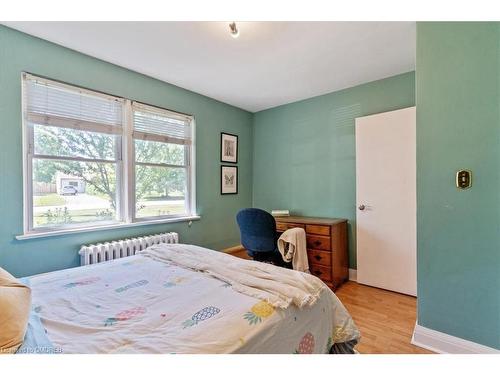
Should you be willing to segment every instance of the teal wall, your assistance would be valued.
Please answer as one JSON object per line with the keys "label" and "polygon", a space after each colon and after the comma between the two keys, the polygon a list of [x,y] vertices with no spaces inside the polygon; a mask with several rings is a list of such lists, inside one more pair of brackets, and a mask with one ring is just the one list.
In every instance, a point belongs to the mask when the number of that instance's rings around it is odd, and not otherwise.
{"label": "teal wall", "polygon": [[[349,218],[350,266],[355,268],[355,162],[354,117],[417,105],[418,279],[418,320],[423,326],[500,349],[500,95],[500,23],[417,23],[417,75],[412,72],[252,114],[217,101],[1,26],[0,33],[0,265],[19,277],[78,265],[77,252],[81,244],[170,230],[178,231],[185,241],[216,249],[238,244],[239,235],[233,218],[241,207],[286,208],[297,214]],[[15,240],[14,236],[22,233],[21,71],[27,71],[59,80],[195,115],[197,123],[197,206],[202,218],[190,227],[185,223],[155,225],[23,241]],[[219,131],[239,134],[239,194],[221,197],[219,190]],[[453,185],[454,172],[461,168],[472,169],[473,188],[459,192]]]}
{"label": "teal wall", "polygon": [[[218,249],[239,243],[239,235],[234,217],[237,211],[252,204],[252,114],[203,96],[96,59],[5,27],[0,25],[0,264],[17,277],[79,265],[77,252],[81,244],[170,230],[178,231],[184,241]],[[22,234],[23,228],[22,140],[21,135],[21,71],[26,71],[81,86],[195,115],[197,129],[197,201],[198,211],[202,218],[189,228],[187,223],[147,226],[22,241],[14,239],[15,235]],[[221,130],[239,135],[239,195],[220,196],[220,158],[219,151]]]}
{"label": "teal wall", "polygon": [[[500,23],[417,23],[416,97],[417,107],[417,220],[418,242],[418,319],[420,325],[469,340],[500,349],[500,122],[499,118],[500,46]],[[472,188],[464,192],[454,187],[454,173],[461,168],[472,170]]]}
{"label": "teal wall", "polygon": [[355,231],[355,142],[354,121],[356,117],[413,106],[415,101],[414,71],[404,74],[369,83],[256,113],[254,119],[253,202],[255,207],[267,209],[289,209],[295,214],[329,217],[340,217],[349,219],[349,263],[351,268],[356,268]]}

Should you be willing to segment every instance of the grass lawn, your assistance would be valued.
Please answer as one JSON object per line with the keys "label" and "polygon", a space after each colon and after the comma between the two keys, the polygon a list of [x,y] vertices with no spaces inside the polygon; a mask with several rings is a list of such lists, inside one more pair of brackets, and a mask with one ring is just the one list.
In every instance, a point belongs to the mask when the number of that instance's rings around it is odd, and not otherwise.
{"label": "grass lawn", "polygon": [[140,209],[137,213],[137,217],[141,217],[141,218],[150,216],[169,215],[173,215],[178,214],[185,213],[185,209],[184,205],[151,205]]}
{"label": "grass lawn", "polygon": [[[137,217],[142,217],[164,215],[172,215],[186,212],[185,211],[184,205],[158,205],[156,206],[149,206],[142,209],[137,213]],[[71,217],[71,222],[67,224],[75,223],[92,222],[104,220],[113,220],[115,217],[113,212],[113,217],[97,216],[97,213],[103,211],[103,209],[85,209],[83,210],[70,210],[69,214]],[[44,213],[37,213],[34,217],[34,222],[35,226],[42,226],[52,224],[48,222],[47,217],[42,214]],[[52,222],[53,224],[57,224],[57,222]]]}
{"label": "grass lawn", "polygon": [[51,194],[36,196],[33,197],[33,202],[34,206],[39,206],[37,207],[46,206],[58,206],[63,205],[67,202],[66,201],[63,197],[59,195],[54,193],[55,194]]}
{"label": "grass lawn", "polygon": [[[69,213],[71,218],[71,222],[67,224],[75,223],[92,222],[106,220],[114,220],[114,211],[112,217],[106,216],[97,216],[97,213],[103,211],[103,209],[87,209],[85,210],[70,210]],[[42,214],[44,213],[38,213],[34,215],[34,222],[35,226],[42,226],[50,224],[47,217]],[[53,221],[52,224],[59,224]]]}
{"label": "grass lawn", "polygon": [[168,196],[160,195],[151,195],[142,197],[141,200],[147,201],[166,200],[180,200],[184,199],[184,193],[182,192],[175,192],[177,193],[172,193]]}

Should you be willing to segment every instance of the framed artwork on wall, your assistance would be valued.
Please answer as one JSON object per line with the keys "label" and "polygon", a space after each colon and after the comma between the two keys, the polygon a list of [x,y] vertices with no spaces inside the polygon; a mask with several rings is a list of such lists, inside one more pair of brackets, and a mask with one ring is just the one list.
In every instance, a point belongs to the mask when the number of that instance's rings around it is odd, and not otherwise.
{"label": "framed artwork on wall", "polygon": [[227,166],[221,165],[221,195],[230,194],[238,194],[238,166]]}
{"label": "framed artwork on wall", "polygon": [[221,162],[234,163],[238,163],[238,137],[237,135],[221,132]]}

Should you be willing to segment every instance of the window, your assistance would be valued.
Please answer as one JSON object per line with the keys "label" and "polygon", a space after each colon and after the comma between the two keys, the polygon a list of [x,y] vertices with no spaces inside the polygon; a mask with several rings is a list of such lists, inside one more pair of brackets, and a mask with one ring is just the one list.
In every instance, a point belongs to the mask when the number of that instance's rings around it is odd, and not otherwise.
{"label": "window", "polygon": [[191,210],[189,197],[190,185],[190,179],[191,122],[188,117],[150,106],[134,102],[132,106],[133,114],[133,137],[135,184],[135,205],[134,218],[139,219],[177,215],[187,215]]}
{"label": "window", "polygon": [[27,74],[23,74],[23,106],[25,158],[24,170],[25,186],[25,233],[40,232],[174,218],[193,215],[195,208],[194,197],[193,134],[194,122],[192,117],[120,98],[56,82]]}

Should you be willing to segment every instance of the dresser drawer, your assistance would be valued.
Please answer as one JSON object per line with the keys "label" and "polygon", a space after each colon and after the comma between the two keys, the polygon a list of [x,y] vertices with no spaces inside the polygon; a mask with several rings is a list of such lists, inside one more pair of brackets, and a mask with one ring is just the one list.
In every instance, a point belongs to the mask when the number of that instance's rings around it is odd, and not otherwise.
{"label": "dresser drawer", "polygon": [[330,251],[331,250],[330,243],[330,237],[322,236],[311,235],[307,235],[306,239],[307,241],[307,247],[311,249],[324,250]]}
{"label": "dresser drawer", "polygon": [[276,222],[276,230],[279,231],[286,231],[288,229],[287,224],[287,223]]}
{"label": "dresser drawer", "polygon": [[309,234],[314,234],[319,235],[330,236],[330,226],[318,225],[306,225],[306,232]]}
{"label": "dresser drawer", "polygon": [[277,231],[284,231],[288,229],[295,228],[297,228],[296,227],[305,229],[305,225],[304,224],[296,223],[290,223],[280,222],[276,222],[276,227]]}
{"label": "dresser drawer", "polygon": [[322,251],[318,250],[313,250],[309,249],[307,252],[308,256],[308,260],[309,264],[314,264],[327,266],[331,266],[331,256],[332,256],[331,252]]}
{"label": "dresser drawer", "polygon": [[331,268],[315,264],[310,264],[309,267],[311,274],[318,277],[322,280],[325,281],[331,281],[332,279]]}
{"label": "dresser drawer", "polygon": [[305,229],[305,225],[304,224],[296,223],[287,223],[287,227],[289,227],[286,229],[296,228],[296,227]]}

